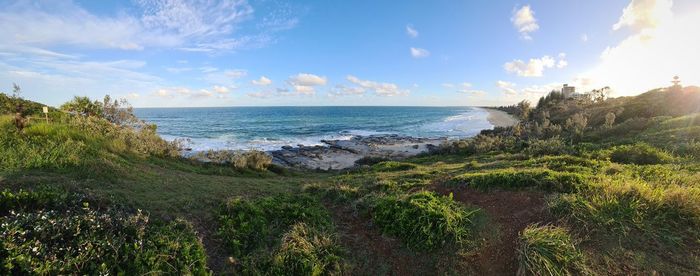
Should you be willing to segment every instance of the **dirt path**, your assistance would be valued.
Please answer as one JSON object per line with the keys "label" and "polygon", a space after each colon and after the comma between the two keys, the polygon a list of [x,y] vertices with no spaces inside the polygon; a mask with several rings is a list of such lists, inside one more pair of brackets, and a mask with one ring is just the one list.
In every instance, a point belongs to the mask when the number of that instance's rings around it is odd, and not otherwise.
{"label": "dirt path", "polygon": [[433,258],[426,254],[415,253],[403,247],[400,240],[382,235],[378,228],[371,226],[371,220],[355,214],[351,207],[344,206],[326,205],[331,212],[341,242],[347,250],[353,266],[350,274],[355,275],[427,275],[434,270]]}
{"label": "dirt path", "polygon": [[482,208],[487,214],[491,223],[497,224],[499,235],[487,235],[494,238],[487,238],[484,245],[465,262],[473,264],[473,270],[476,275],[515,275],[518,267],[516,250],[519,233],[529,224],[547,222],[551,221],[551,217],[545,206],[545,193],[533,191],[515,191],[497,190],[484,192],[464,187],[448,187],[436,185],[435,189],[438,193],[446,195],[452,192],[455,200]]}

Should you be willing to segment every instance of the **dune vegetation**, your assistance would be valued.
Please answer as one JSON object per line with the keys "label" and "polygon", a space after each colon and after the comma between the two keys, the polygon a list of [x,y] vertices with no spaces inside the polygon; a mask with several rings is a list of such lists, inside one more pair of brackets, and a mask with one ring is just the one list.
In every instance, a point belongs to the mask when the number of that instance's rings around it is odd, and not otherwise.
{"label": "dune vegetation", "polygon": [[641,274],[696,275],[700,273],[700,99],[700,87],[675,87],[653,90],[634,97],[608,98],[600,91],[568,99],[555,90],[533,106],[527,102],[501,109],[519,117],[520,123],[512,127],[485,130],[476,137],[443,144],[433,152],[400,161],[362,159],[356,168],[334,172],[308,171],[276,167],[265,153],[202,153],[207,162],[180,157],[177,142],[166,142],[157,135],[156,128],[133,117],[127,103],[107,98],[101,102],[79,97],[57,109],[51,109],[46,123],[39,104],[0,94],[0,145],[0,274],[159,274],[332,275],[440,274],[511,275]]}

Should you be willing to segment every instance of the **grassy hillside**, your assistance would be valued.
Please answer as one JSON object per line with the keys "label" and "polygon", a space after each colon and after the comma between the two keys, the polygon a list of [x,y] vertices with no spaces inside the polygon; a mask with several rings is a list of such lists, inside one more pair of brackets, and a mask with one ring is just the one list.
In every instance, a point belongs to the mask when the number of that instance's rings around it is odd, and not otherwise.
{"label": "grassy hillside", "polygon": [[[22,132],[14,130],[9,117],[0,117],[0,184],[4,189],[0,202],[0,241],[1,273],[128,273],[203,274],[210,273],[319,275],[454,274],[497,275],[646,274],[693,275],[700,274],[700,154],[697,107],[700,102],[698,87],[677,90],[654,90],[639,96],[601,100],[550,98],[531,108],[523,105],[510,108],[524,118],[518,126],[481,132],[477,137],[443,145],[438,152],[400,161],[385,161],[335,173],[284,170],[276,167],[238,166],[236,161],[225,164],[204,164],[178,157],[172,144],[160,140],[152,129],[116,125],[100,118],[70,117],[48,123],[32,122]],[[57,258],[62,255],[76,265],[68,266]],[[88,246],[89,254],[81,254],[77,246]],[[136,250],[126,249],[130,244],[138,244]],[[52,249],[60,243],[68,249]],[[221,160],[239,160],[223,155]]]}

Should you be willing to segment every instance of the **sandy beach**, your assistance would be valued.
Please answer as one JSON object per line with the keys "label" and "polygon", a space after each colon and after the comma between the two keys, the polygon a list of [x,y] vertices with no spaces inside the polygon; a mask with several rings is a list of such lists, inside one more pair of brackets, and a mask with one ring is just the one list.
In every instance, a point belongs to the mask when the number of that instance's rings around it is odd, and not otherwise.
{"label": "sandy beach", "polygon": [[495,109],[489,108],[482,108],[489,113],[487,119],[490,123],[496,127],[508,127],[516,124],[520,121],[513,116],[503,111]]}

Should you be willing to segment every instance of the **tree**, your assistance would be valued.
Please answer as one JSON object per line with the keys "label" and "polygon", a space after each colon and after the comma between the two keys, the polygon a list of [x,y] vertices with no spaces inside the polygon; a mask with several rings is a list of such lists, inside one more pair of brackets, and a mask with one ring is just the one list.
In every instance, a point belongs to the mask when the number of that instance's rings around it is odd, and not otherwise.
{"label": "tree", "polygon": [[133,108],[126,99],[116,99],[112,100],[110,96],[106,95],[101,103],[102,109],[101,113],[103,118],[115,124],[120,125],[130,125],[135,124],[139,122],[138,118],[133,114]]}
{"label": "tree", "polygon": [[71,101],[64,103],[61,107],[61,109],[66,111],[73,112],[83,115],[88,116],[102,116],[103,108],[103,104],[98,101],[91,101],[89,97],[83,96],[75,96]]}
{"label": "tree", "polygon": [[611,91],[610,87],[607,86],[600,89],[595,89],[589,92],[591,97],[593,101],[597,103],[605,101],[609,95]]}
{"label": "tree", "polygon": [[577,140],[582,137],[583,133],[587,126],[588,122],[588,118],[584,115],[580,113],[577,113],[572,116],[566,120],[565,125],[566,129],[571,133],[572,143],[575,139]]}
{"label": "tree", "polygon": [[13,82],[13,94],[11,98],[10,103],[12,106],[8,109],[14,109],[15,113],[14,124],[18,131],[22,131],[25,127],[27,122],[23,101],[21,97],[21,90],[20,86]]}
{"label": "tree", "polygon": [[519,101],[518,106],[519,114],[522,120],[528,120],[530,114],[532,110],[531,104],[528,100],[524,100],[520,102]]}
{"label": "tree", "polygon": [[605,119],[604,127],[607,128],[611,128],[613,125],[615,121],[616,117],[615,113],[611,112],[610,112],[606,114]]}

